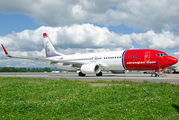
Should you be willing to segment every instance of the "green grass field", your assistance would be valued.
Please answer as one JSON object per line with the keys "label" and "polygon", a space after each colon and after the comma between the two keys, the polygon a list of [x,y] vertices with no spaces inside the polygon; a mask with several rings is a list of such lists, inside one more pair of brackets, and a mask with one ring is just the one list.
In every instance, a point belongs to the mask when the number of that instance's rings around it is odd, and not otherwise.
{"label": "green grass field", "polygon": [[63,79],[56,80],[36,78],[37,79],[31,78],[7,77],[0,77],[0,119],[64,119],[118,119],[162,119],[179,119],[179,85],[164,83],[146,82],[140,83],[128,81],[113,81],[109,82],[103,81],[84,81],[74,80],[74,81]]}

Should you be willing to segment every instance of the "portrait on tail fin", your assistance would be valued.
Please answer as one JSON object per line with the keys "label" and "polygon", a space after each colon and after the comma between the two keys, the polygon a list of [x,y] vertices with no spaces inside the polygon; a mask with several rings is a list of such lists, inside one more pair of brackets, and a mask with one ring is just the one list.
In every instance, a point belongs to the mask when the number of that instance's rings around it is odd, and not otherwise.
{"label": "portrait on tail fin", "polygon": [[46,57],[50,57],[50,51],[49,46],[49,42],[46,42],[45,49]]}

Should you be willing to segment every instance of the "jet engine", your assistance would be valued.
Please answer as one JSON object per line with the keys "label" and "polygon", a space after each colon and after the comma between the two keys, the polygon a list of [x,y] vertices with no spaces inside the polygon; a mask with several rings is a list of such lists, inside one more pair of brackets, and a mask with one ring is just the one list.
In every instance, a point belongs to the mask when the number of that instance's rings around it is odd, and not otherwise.
{"label": "jet engine", "polygon": [[101,70],[99,65],[97,64],[85,64],[81,66],[81,72],[85,74],[98,74]]}

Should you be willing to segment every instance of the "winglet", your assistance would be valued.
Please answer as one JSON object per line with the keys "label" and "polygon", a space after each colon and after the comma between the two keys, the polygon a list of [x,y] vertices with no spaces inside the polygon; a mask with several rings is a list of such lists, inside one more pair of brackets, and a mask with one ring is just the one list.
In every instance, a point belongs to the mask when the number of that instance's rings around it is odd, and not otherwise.
{"label": "winglet", "polygon": [[7,56],[8,56],[8,53],[3,45],[4,44],[1,44],[4,51]]}
{"label": "winglet", "polygon": [[47,35],[46,33],[43,33],[43,36],[44,38],[48,36]]}

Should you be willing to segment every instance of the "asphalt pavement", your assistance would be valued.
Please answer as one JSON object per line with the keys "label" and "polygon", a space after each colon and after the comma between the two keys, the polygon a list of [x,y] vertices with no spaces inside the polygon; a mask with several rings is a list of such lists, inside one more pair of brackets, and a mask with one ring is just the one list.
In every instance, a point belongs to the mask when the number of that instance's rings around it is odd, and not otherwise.
{"label": "asphalt pavement", "polygon": [[151,77],[151,74],[133,73],[124,74],[120,74],[104,73],[103,76],[97,76],[94,74],[88,74],[84,77],[79,77],[77,73],[0,73],[0,76],[3,77],[21,77],[38,78],[54,79],[67,78],[65,79],[76,80],[83,80],[88,81],[99,80],[103,80],[108,81],[115,80],[119,81],[128,80],[136,82],[150,81],[151,82],[166,82],[174,84],[179,84],[179,74],[165,74],[168,76],[164,77]]}

